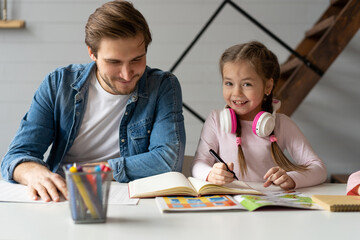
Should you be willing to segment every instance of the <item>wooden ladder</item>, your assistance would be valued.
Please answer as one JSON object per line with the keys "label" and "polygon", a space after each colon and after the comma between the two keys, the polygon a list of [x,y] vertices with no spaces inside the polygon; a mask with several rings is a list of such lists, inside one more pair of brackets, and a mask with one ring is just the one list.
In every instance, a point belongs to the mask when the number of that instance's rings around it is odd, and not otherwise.
{"label": "wooden ladder", "polygon": [[313,27],[305,33],[305,37],[299,44],[295,50],[303,58],[301,59],[292,54],[281,66],[281,76],[274,91],[274,96],[282,101],[280,112],[284,113],[290,116],[296,109],[311,90],[320,79],[322,75],[326,71],[356,33],[360,26],[360,0],[331,0],[330,5]]}

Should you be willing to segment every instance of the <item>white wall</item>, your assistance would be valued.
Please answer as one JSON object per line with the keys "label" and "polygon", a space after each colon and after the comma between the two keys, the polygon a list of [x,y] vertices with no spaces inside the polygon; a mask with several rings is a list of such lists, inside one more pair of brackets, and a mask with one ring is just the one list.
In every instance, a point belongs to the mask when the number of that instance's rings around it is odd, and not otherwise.
{"label": "white wall", "polygon": [[[20,120],[29,107],[33,94],[46,74],[56,67],[74,63],[90,62],[84,42],[84,26],[89,15],[105,1],[83,0],[8,0],[8,18],[26,20],[26,29],[0,30],[0,158],[2,158],[19,125]],[[298,124],[328,168],[329,173],[349,173],[360,169],[360,125],[360,112],[358,104],[360,100],[359,62],[360,58],[360,34],[358,33],[297,110],[292,117]],[[230,6],[226,5],[220,14],[175,72],[181,82],[184,101],[205,118],[212,109],[223,107],[224,103],[221,93],[221,81],[218,69],[218,60],[224,49],[234,44],[251,40],[260,40],[278,55],[281,63],[290,55],[285,49]],[[222,2],[222,0],[133,0],[134,5],[142,12],[148,21],[153,35],[153,41],[148,50],[148,66],[169,70],[183,51]],[[330,0],[233,0],[241,7],[294,49],[304,36],[304,32],[311,28],[328,6]],[[186,155],[193,155],[196,149],[202,123],[184,110],[187,138]]]}

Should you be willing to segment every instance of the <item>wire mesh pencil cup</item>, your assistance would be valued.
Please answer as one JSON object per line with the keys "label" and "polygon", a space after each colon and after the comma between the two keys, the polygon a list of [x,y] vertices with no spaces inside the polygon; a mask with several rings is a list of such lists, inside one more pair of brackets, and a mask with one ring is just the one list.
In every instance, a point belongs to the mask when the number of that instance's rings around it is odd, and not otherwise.
{"label": "wire mesh pencil cup", "polygon": [[101,223],[106,222],[108,200],[112,177],[112,170],[106,171],[95,171],[94,168],[88,171],[71,172],[64,167],[69,197],[69,204],[72,217],[75,223]]}

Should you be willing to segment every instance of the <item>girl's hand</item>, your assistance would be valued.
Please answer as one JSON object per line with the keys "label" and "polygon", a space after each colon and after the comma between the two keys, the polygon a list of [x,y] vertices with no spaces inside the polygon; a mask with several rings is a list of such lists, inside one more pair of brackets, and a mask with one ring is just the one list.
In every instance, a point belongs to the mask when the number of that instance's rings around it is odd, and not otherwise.
{"label": "girl's hand", "polygon": [[293,179],[288,175],[287,174],[285,170],[279,167],[274,167],[270,169],[269,169],[267,173],[264,175],[264,179],[266,179],[266,182],[264,183],[264,187],[268,187],[269,186],[273,183],[273,184],[281,187],[282,189],[287,190],[295,188],[295,183]]}
{"label": "girl's hand", "polygon": [[[215,163],[207,178],[207,181],[211,182],[211,183],[219,185],[223,185],[229,183],[231,183],[234,179],[234,175],[230,172],[227,171],[225,164],[221,163]],[[229,163],[228,165],[229,169],[233,171],[234,165],[233,163]]]}

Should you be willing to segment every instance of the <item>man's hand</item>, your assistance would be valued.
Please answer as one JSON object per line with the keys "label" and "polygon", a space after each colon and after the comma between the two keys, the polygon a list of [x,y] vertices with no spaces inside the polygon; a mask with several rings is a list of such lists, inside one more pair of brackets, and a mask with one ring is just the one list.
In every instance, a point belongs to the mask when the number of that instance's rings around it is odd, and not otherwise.
{"label": "man's hand", "polygon": [[43,201],[47,202],[51,201],[58,202],[60,199],[59,192],[68,200],[68,193],[65,180],[58,174],[52,173],[49,169],[44,166],[34,162],[25,162],[20,164],[15,168],[13,178],[16,181],[24,185],[28,185],[28,190],[30,197],[34,200],[38,200],[39,195]]}
{"label": "man's hand", "polygon": [[[209,174],[207,178],[207,181],[211,182],[211,183],[219,185],[223,185],[231,182],[234,181],[234,175],[230,172],[228,172],[226,167],[224,163],[215,163]],[[228,166],[230,170],[233,170],[234,166],[234,164],[233,163],[229,163]]]}
{"label": "man's hand", "polygon": [[269,169],[267,173],[264,175],[264,179],[266,179],[266,182],[264,183],[264,187],[268,187],[269,186],[273,183],[273,184],[281,187],[282,189],[287,190],[295,188],[295,183],[292,178],[288,175],[287,175],[286,171],[279,167],[274,167],[270,169]]}

